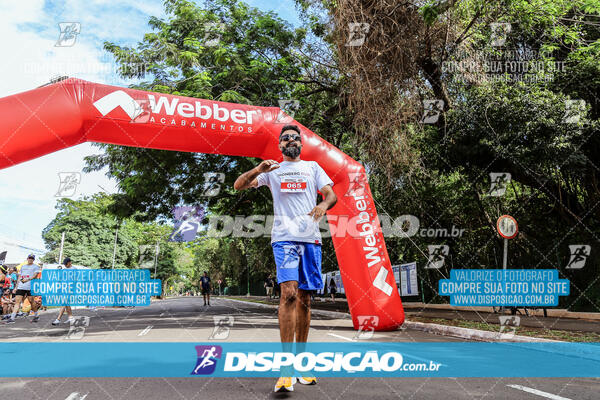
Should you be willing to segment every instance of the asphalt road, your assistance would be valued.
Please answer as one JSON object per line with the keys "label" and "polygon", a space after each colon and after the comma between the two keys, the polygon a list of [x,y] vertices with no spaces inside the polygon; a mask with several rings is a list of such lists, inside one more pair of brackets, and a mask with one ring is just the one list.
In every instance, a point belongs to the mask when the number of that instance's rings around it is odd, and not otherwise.
{"label": "asphalt road", "polygon": [[[278,394],[272,393],[275,378],[194,378],[0,378],[0,399],[72,400],[115,399],[195,399],[240,400],[273,398],[316,399],[334,400],[343,399],[543,399],[597,399],[600,392],[600,379],[576,378],[322,378],[316,386],[295,385],[294,393]],[[206,342],[214,332],[214,318],[235,318],[226,340],[241,342],[277,341],[279,337],[277,316],[275,310],[225,299],[212,299],[212,307],[204,307],[200,297],[183,297],[154,302],[150,307],[90,310],[75,310],[76,315],[90,317],[84,332],[71,332],[68,323],[55,328],[51,323],[57,311],[43,313],[39,323],[33,324],[25,317],[10,325],[0,325],[0,340],[15,342]],[[309,340],[330,342],[351,341],[356,336],[350,320],[313,316]],[[418,331],[400,330],[395,332],[377,332],[368,340],[383,341],[424,342],[457,341],[461,339],[433,335]],[[9,362],[2,368],[11,368]],[[69,360],[56,360],[58,364]]]}

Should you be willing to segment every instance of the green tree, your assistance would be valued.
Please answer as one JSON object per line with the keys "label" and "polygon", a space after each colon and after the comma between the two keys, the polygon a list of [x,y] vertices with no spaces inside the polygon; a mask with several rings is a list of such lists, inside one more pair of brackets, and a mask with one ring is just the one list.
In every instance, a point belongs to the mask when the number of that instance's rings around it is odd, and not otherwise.
{"label": "green tree", "polygon": [[[322,136],[341,147],[345,146],[343,139],[351,129],[350,121],[339,102],[340,80],[332,70],[313,61],[323,50],[315,45],[314,35],[303,28],[295,29],[271,12],[263,12],[236,0],[216,0],[206,2],[204,6],[181,0],[166,0],[167,20],[150,19],[151,32],[146,34],[136,47],[123,47],[110,43],[104,44],[120,65],[122,76],[146,78],[136,88],[179,95],[264,106],[278,106],[279,99],[298,99],[301,104],[295,118],[319,132]],[[87,158],[87,171],[98,170],[108,167],[108,175],[118,181],[121,191],[115,198],[111,211],[123,218],[131,216],[140,221],[152,221],[158,218],[171,218],[171,211],[176,205],[204,203],[212,215],[267,215],[272,213],[271,196],[267,188],[236,193],[232,188],[237,176],[255,166],[259,161],[245,158],[132,148],[98,144],[104,153]],[[211,260],[210,273],[233,275],[237,285],[246,279],[248,264],[251,272],[251,279],[261,280],[274,267],[268,237],[249,240],[235,239],[220,242],[217,256],[196,251],[195,265],[205,265],[205,257]],[[203,197],[205,172],[225,172],[225,180],[217,197]],[[204,46],[207,23],[225,23],[217,46]],[[333,257],[327,261],[330,269],[338,268]],[[131,66],[148,65],[147,69],[141,71]]]}
{"label": "green tree", "polygon": [[42,260],[46,262],[63,262],[58,259],[62,233],[65,232],[65,240],[62,254],[71,258],[74,264],[80,264],[93,268],[108,267],[112,265],[113,252],[115,239],[115,232],[119,227],[119,234],[117,240],[116,267],[128,267],[137,264],[138,248],[136,239],[126,222],[120,224],[117,218],[107,212],[112,200],[109,195],[97,194],[91,197],[78,200],[73,200],[65,198],[58,200],[56,207],[58,211],[56,216],[42,232],[42,236],[47,248],[51,249]]}

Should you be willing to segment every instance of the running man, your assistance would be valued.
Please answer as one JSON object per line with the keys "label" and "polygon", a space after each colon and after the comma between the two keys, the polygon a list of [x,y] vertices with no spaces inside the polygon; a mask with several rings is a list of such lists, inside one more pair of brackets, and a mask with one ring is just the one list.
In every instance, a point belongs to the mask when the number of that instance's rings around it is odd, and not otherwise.
{"label": "running man", "polygon": [[587,259],[586,258],[590,255],[584,250],[586,250],[586,246],[582,246],[582,247],[577,248],[573,254],[572,253],[572,258],[568,265],[565,268],[570,269],[573,264],[577,265],[580,262]]}
{"label": "running man", "polygon": [[[301,160],[302,140],[300,129],[295,125],[286,125],[280,130],[279,147],[283,155],[283,162],[279,163],[274,160],[264,160],[255,168],[241,175],[233,185],[236,190],[255,188],[265,185],[269,187],[273,196],[274,219],[271,242],[277,269],[277,281],[280,285],[279,323],[281,340],[285,351],[290,351],[295,337],[297,352],[302,352],[308,337],[310,322],[310,292],[322,288],[323,284],[321,276],[321,238],[318,222],[336,202],[337,198],[332,188],[333,182],[317,162]],[[275,386],[275,391],[293,391],[293,385],[296,381],[296,377],[280,377]],[[299,377],[301,384],[317,384],[316,377]],[[317,205],[317,191],[321,192],[324,200]]]}
{"label": "running man", "polygon": [[200,279],[201,285],[201,292],[203,296],[204,304],[204,306],[210,306],[210,296],[211,284],[211,280],[208,276],[208,272],[206,270],[203,275]]}
{"label": "running man", "polygon": [[38,265],[33,263],[36,255],[30,254],[27,259],[27,264],[22,266],[18,275],[16,287],[14,290],[15,296],[15,301],[10,319],[8,319],[6,323],[14,323],[16,315],[20,308],[24,298],[28,299],[31,305],[31,309],[33,310],[33,316],[32,323],[37,323],[39,320],[38,309],[38,305],[34,300],[34,298],[31,294],[31,280],[35,279],[40,269]]}
{"label": "running man", "polygon": [[202,362],[198,364],[194,370],[194,374],[198,373],[198,370],[212,365],[215,363],[212,359],[216,356],[215,350],[216,352],[216,347],[212,346],[211,349],[207,349],[203,352],[202,356],[203,358]]}
{"label": "running man", "polygon": [[[64,322],[67,323],[71,323],[75,322],[75,319],[72,312],[71,306],[67,305],[60,307],[60,309],[57,318],[51,324],[55,326],[60,324],[60,321],[66,310],[68,317],[67,321]],[[66,269],[72,268],[72,260],[68,257],[66,257],[63,262],[63,268],[68,268]]]}

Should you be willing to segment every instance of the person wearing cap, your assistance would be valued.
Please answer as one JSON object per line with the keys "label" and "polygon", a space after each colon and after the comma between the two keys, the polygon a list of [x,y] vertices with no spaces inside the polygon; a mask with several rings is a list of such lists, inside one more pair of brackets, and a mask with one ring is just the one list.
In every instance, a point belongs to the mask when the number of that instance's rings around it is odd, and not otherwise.
{"label": "person wearing cap", "polygon": [[[66,311],[68,315],[68,320],[64,323],[71,323],[75,321],[75,319],[72,313],[72,311],[71,306],[67,305],[60,307],[59,313],[57,317],[51,324],[55,326],[60,324],[60,321],[62,317],[65,312]],[[64,267],[62,268],[66,268],[68,269],[72,268],[72,260],[68,257],[66,257],[63,262]]]}
{"label": "person wearing cap", "polygon": [[33,316],[32,323],[36,323],[39,321],[38,310],[38,305],[34,300],[34,298],[31,294],[31,281],[36,278],[37,275],[40,270],[39,265],[35,264],[34,265],[35,255],[30,254],[27,259],[27,263],[22,266],[18,274],[16,286],[14,290],[15,298],[15,302],[10,319],[8,319],[6,323],[14,323],[18,310],[19,310],[24,298],[27,298],[31,305],[31,310],[33,310]]}

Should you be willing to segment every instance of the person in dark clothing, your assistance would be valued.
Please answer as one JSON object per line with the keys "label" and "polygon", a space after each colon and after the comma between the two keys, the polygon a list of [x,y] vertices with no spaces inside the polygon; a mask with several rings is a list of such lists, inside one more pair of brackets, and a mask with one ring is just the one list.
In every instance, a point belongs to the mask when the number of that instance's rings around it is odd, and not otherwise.
{"label": "person in dark clothing", "polygon": [[332,301],[335,301],[335,295],[337,292],[337,286],[334,279],[332,278],[331,277],[329,284],[329,291],[331,295]]}
{"label": "person in dark clothing", "polygon": [[203,296],[204,302],[204,306],[210,306],[210,296],[211,284],[211,280],[208,275],[208,272],[205,271],[203,276],[200,278],[201,284],[201,291]]}
{"label": "person in dark clothing", "polygon": [[269,275],[266,280],[265,279],[264,286],[266,291],[266,295],[269,297],[270,300],[273,296],[273,293],[274,281],[271,274],[269,274]]}

